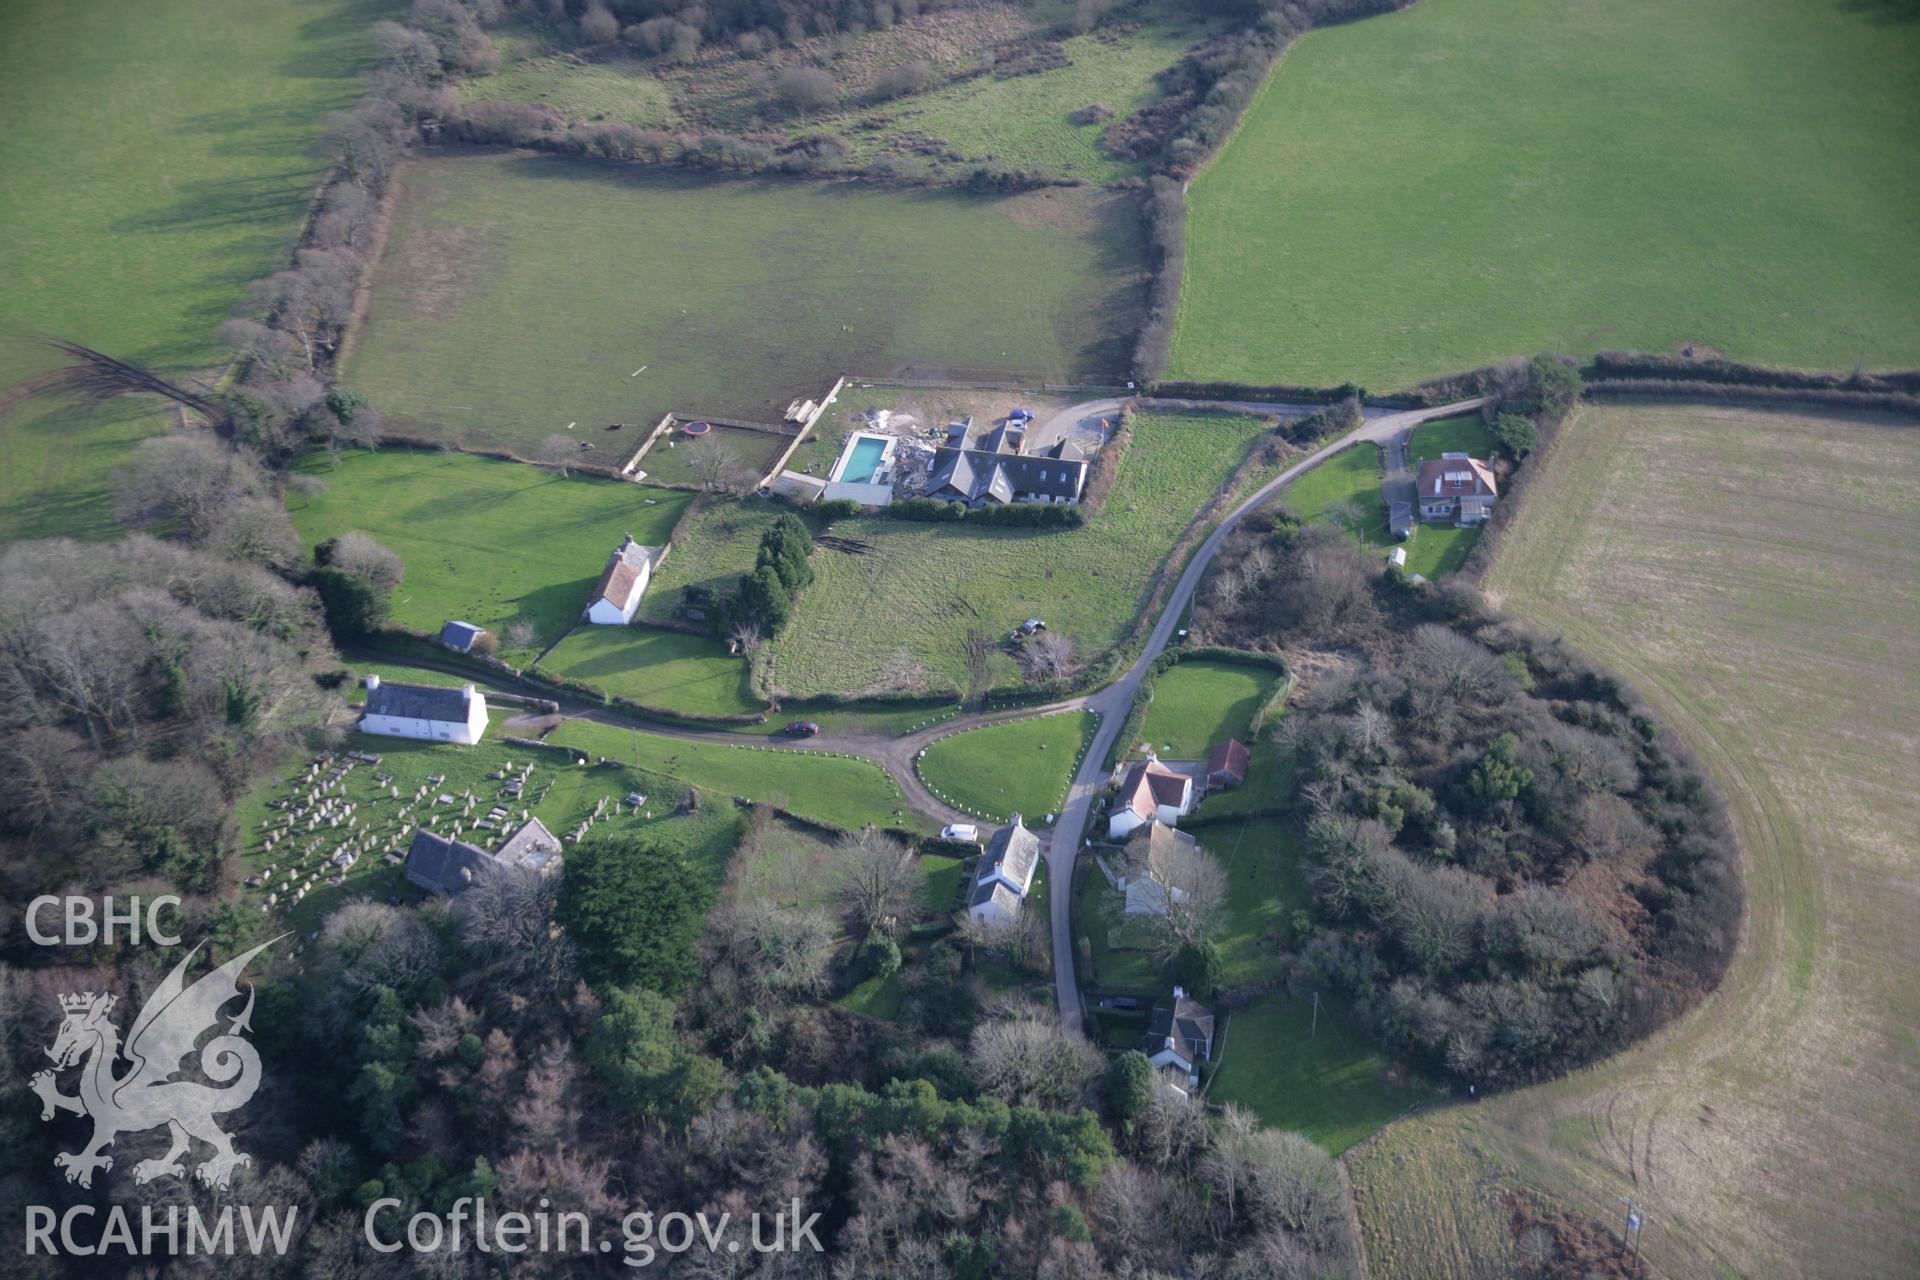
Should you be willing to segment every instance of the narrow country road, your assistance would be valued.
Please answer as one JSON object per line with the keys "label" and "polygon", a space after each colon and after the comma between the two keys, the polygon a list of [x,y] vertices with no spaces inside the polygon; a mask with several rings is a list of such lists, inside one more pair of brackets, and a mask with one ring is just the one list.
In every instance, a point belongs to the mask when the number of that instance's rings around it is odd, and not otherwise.
{"label": "narrow country road", "polygon": [[[1192,555],[1168,597],[1138,657],[1119,678],[1097,691],[1051,704],[964,715],[904,736],[863,733],[824,734],[807,740],[690,727],[647,718],[597,704],[572,704],[502,673],[490,679],[459,663],[410,656],[396,661],[473,680],[482,689],[556,701],[560,714],[676,739],[857,756],[883,767],[901,789],[905,805],[940,824],[978,821],[940,802],[921,781],[914,764],[920,752],[937,739],[984,725],[1054,712],[1085,709],[1099,713],[1100,724],[1045,844],[1050,892],[1050,931],[1059,1014],[1069,1026],[1084,1030],[1084,1010],[1077,979],[1072,933],[1072,888],[1075,863],[1089,817],[1107,782],[1104,763],[1153,660],[1166,649],[1182,614],[1222,543],[1240,522],[1300,475],[1354,444],[1368,442],[1403,450],[1407,434],[1421,422],[1474,410],[1489,401],[1485,397],[1414,411],[1376,413],[1352,431],[1322,445],[1260,487],[1220,521]],[[1042,430],[1054,437],[1091,418],[1116,416],[1124,400],[1087,401],[1053,415]],[[1303,414],[1321,406],[1257,402],[1230,402],[1251,412]],[[376,649],[347,650],[348,657],[383,658]]]}
{"label": "narrow country road", "polygon": [[1168,598],[1139,656],[1121,677],[1082,704],[1101,713],[1101,722],[1047,843],[1053,959],[1059,1014],[1069,1027],[1084,1030],[1085,1015],[1076,974],[1071,921],[1073,870],[1089,815],[1106,785],[1105,761],[1152,661],[1163,651],[1219,547],[1240,521],[1304,472],[1360,441],[1383,444],[1425,420],[1453,415],[1481,407],[1487,398],[1476,398],[1438,407],[1379,416],[1327,443],[1263,485],[1220,521],[1193,555]]}

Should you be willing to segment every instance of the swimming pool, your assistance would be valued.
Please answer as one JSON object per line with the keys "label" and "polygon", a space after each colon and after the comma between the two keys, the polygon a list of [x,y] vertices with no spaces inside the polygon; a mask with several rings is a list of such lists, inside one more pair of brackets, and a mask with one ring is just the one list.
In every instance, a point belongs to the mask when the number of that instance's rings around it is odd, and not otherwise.
{"label": "swimming pool", "polygon": [[889,442],[886,438],[872,435],[858,435],[852,440],[832,478],[839,483],[867,484],[879,468],[887,452]]}

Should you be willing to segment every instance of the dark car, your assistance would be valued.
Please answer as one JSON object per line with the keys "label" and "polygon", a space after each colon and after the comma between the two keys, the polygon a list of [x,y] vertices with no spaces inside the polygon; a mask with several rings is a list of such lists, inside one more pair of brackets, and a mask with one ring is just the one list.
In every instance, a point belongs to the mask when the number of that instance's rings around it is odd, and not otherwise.
{"label": "dark car", "polygon": [[1099,1002],[1099,1008],[1106,1009],[1133,1011],[1139,1009],[1140,1003],[1137,998],[1126,996],[1103,997]]}
{"label": "dark car", "polygon": [[795,721],[787,724],[783,731],[787,736],[804,737],[815,736],[821,732],[820,726],[816,722],[808,721]]}

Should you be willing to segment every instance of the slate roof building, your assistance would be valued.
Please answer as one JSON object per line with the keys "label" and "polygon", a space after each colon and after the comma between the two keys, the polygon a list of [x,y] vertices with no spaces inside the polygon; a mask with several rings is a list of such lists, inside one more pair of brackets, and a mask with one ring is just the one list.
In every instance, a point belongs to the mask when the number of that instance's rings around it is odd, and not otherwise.
{"label": "slate roof building", "polygon": [[359,725],[362,733],[472,745],[482,740],[488,724],[488,708],[484,697],[471,682],[458,688],[385,682],[375,673],[366,676],[367,703]]}
{"label": "slate roof building", "polygon": [[995,927],[1011,924],[1018,914],[1029,890],[1039,858],[1040,848],[1038,837],[1026,827],[1020,814],[1016,813],[1009,824],[994,834],[977,863],[968,902],[968,912],[974,918]]}
{"label": "slate roof building", "polygon": [[1199,1063],[1210,1059],[1215,1027],[1215,1016],[1204,1006],[1189,997],[1181,987],[1175,986],[1169,1003],[1155,1005],[1140,1046],[1155,1067],[1183,1071],[1191,1082],[1197,1082]]}
{"label": "slate roof building", "polygon": [[416,828],[409,845],[404,870],[408,882],[444,897],[456,897],[494,869],[514,867],[545,876],[560,866],[561,844],[537,818],[531,818],[510,835],[497,851],[489,851],[467,841],[445,837],[424,828]]}
{"label": "slate roof building", "polygon": [[[965,503],[972,507],[1021,503],[1077,504],[1085,486],[1088,464],[1071,445],[1063,440],[1040,454],[1026,454],[978,448],[943,447],[936,450],[925,493],[927,497]],[[983,440],[1005,442],[1012,434],[1001,428]]]}
{"label": "slate roof building", "polygon": [[1156,820],[1169,826],[1176,825],[1179,818],[1191,812],[1194,800],[1194,779],[1163,764],[1154,756],[1129,765],[1122,776],[1115,802],[1109,816],[1109,838],[1124,839],[1140,826]]}
{"label": "slate roof building", "polygon": [[652,570],[662,556],[664,548],[639,545],[629,532],[613,553],[584,610],[587,622],[604,625],[625,625],[631,622],[650,580]]}
{"label": "slate roof building", "polygon": [[470,652],[475,642],[486,633],[484,629],[468,622],[455,620],[445,623],[439,637],[440,644],[453,651],[464,654]]}
{"label": "slate roof building", "polygon": [[1421,519],[1429,521],[1451,520],[1460,525],[1483,524],[1490,516],[1498,496],[1497,482],[1488,463],[1463,453],[1443,453],[1440,458],[1426,460],[1420,464],[1416,486]]}

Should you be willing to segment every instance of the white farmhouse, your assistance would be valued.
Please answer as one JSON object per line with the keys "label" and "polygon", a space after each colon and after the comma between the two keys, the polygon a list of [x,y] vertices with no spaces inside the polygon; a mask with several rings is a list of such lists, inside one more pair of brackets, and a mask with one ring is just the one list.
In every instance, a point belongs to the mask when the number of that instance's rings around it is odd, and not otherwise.
{"label": "white farmhouse", "polygon": [[366,676],[367,701],[360,725],[362,733],[472,745],[482,740],[488,724],[488,708],[484,697],[472,683],[456,688],[385,682],[376,673]]}
{"label": "white farmhouse", "polygon": [[968,902],[968,912],[973,919],[991,928],[1005,928],[1016,921],[1032,882],[1040,853],[1038,837],[1024,826],[1021,816],[1017,812],[1008,826],[995,833],[978,862]]}
{"label": "white farmhouse", "polygon": [[603,625],[625,625],[631,622],[650,581],[652,569],[661,557],[662,549],[638,544],[629,533],[611,556],[600,580],[585,606],[584,617],[588,622]]}
{"label": "white farmhouse", "polygon": [[1156,820],[1171,827],[1191,811],[1195,802],[1193,778],[1166,766],[1151,755],[1128,766],[1121,778],[1116,799],[1109,815],[1109,839],[1124,840],[1138,827]]}

